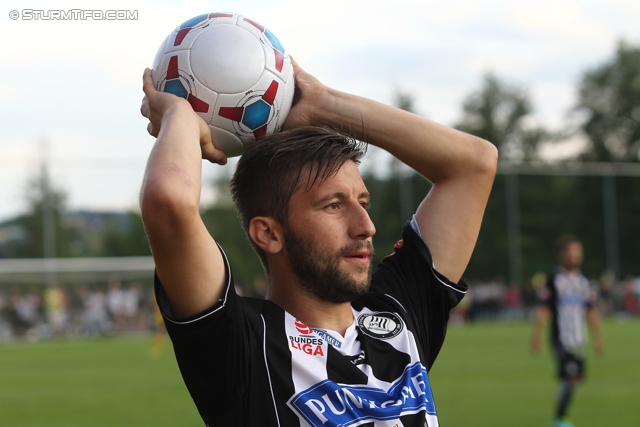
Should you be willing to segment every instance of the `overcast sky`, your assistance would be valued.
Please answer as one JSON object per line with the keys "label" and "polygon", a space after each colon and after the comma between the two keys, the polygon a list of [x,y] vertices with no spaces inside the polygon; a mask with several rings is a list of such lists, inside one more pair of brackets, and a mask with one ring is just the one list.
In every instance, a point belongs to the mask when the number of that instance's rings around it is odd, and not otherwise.
{"label": "overcast sky", "polygon": [[[166,35],[188,18],[207,12],[228,11],[244,14],[267,26],[304,68],[329,86],[391,104],[397,89],[414,94],[418,114],[449,125],[459,119],[463,97],[479,87],[483,72],[493,71],[510,83],[527,88],[536,109],[536,120],[550,127],[560,127],[575,101],[576,83],[584,71],[610,59],[620,38],[640,45],[640,1],[606,0],[454,0],[440,1],[418,0],[381,0],[181,1],[8,1],[0,9],[0,38],[4,41],[0,62],[0,222],[25,210],[23,191],[29,178],[34,176],[44,153],[56,186],[67,191],[70,209],[135,209],[146,158],[154,140],[146,132],[146,121],[139,115],[142,70],[150,65],[159,45]],[[10,11],[88,9],[137,11],[137,20],[77,20],[55,21],[11,19]],[[206,166],[206,178],[220,172],[220,167]]]}

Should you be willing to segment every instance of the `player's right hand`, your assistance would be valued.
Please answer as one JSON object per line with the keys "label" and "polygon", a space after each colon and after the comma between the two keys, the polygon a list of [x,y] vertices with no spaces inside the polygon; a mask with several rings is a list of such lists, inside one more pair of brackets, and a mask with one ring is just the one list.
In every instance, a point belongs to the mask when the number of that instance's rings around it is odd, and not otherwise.
{"label": "player's right hand", "polygon": [[292,107],[283,125],[283,130],[296,128],[301,126],[316,125],[322,125],[316,117],[317,113],[323,108],[321,100],[324,98],[327,88],[316,78],[302,69],[290,55],[291,62],[294,69],[295,83],[295,92]]}
{"label": "player's right hand", "polygon": [[190,104],[184,99],[170,93],[161,92],[157,91],[154,85],[152,77],[152,70],[147,68],[144,72],[143,77],[143,90],[145,94],[140,110],[142,115],[150,121],[146,128],[149,134],[157,138],[161,130],[163,117],[173,108],[184,108],[189,110],[193,115],[199,127],[200,139],[200,144],[202,152],[202,158],[208,160],[213,163],[226,164],[227,160],[225,153],[214,146],[211,139],[211,134],[204,120],[194,112]]}

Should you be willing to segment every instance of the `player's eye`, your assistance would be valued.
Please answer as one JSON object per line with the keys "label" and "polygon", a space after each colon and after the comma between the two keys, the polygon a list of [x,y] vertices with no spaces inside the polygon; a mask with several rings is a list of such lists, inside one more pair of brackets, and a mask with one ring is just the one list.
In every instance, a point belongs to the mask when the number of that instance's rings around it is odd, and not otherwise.
{"label": "player's eye", "polygon": [[326,206],[326,209],[331,210],[335,210],[339,209],[339,203],[338,205],[337,201]]}

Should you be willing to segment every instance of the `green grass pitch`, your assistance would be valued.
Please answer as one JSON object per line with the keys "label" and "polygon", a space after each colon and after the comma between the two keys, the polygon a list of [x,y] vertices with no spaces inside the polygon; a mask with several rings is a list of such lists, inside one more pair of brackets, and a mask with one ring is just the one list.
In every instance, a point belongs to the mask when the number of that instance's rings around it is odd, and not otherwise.
{"label": "green grass pitch", "polygon": [[[108,426],[199,426],[203,425],[182,381],[169,342],[160,358],[150,358],[151,337],[121,337],[91,340],[0,344],[0,425],[9,427]],[[510,426],[524,427],[550,426],[556,387],[551,356],[548,347],[536,356],[529,351],[530,324],[481,324],[450,327],[445,345],[430,374],[441,426]],[[603,356],[589,355],[587,367],[588,379],[577,391],[569,419],[577,426],[637,427],[640,423],[640,321],[608,321],[603,325],[607,347]]]}
{"label": "green grass pitch", "polygon": [[[443,348],[431,371],[430,377],[441,425],[450,426],[498,427],[502,426],[525,427],[552,426],[553,410],[558,385],[551,352],[547,343],[539,354],[533,354],[530,350],[531,325],[527,324],[497,324],[451,326]],[[605,352],[596,356],[590,348],[586,368],[587,378],[576,390],[568,418],[576,427],[640,427],[640,321],[612,321],[604,322]]]}

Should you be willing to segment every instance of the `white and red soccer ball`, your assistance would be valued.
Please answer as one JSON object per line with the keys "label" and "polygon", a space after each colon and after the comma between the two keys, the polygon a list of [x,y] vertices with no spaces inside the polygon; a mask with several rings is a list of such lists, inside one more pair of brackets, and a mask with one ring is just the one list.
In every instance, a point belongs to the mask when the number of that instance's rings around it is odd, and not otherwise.
{"label": "white and red soccer ball", "polygon": [[172,93],[188,100],[194,109],[208,124],[214,145],[229,157],[241,155],[248,146],[265,135],[279,131],[290,110],[294,92],[294,79],[293,68],[287,52],[273,33],[252,19],[234,13],[210,13],[195,17],[185,22],[173,31],[162,43],[156,55],[153,66],[153,77],[157,90]]}

